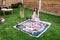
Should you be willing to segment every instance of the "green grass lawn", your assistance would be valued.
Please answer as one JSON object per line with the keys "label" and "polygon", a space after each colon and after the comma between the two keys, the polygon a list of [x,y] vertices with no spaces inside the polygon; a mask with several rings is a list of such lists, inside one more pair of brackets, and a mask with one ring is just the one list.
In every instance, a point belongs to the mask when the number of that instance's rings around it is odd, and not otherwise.
{"label": "green grass lawn", "polygon": [[13,28],[13,26],[17,24],[18,23],[22,22],[26,20],[26,17],[28,17],[32,15],[33,11],[34,10],[29,9],[25,9],[24,11],[25,17],[24,19],[21,19],[19,15],[19,8],[15,9],[14,8],[14,13],[12,15],[10,14],[3,16],[0,11],[0,17],[1,17],[5,18],[5,22],[2,24],[0,24],[0,40],[60,40],[60,17],[48,14],[44,14],[43,12],[40,12],[40,17],[39,15],[40,19],[40,20],[45,21],[52,23],[52,24],[49,29],[38,38],[35,38],[28,35],[24,33]]}

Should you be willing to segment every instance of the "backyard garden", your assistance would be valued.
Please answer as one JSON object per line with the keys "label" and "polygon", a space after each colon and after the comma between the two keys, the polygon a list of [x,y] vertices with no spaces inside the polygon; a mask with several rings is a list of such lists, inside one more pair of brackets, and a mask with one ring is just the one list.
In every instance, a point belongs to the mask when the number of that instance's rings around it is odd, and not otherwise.
{"label": "backyard garden", "polygon": [[43,33],[40,37],[36,38],[30,36],[26,34],[21,31],[19,31],[12,27],[15,25],[26,20],[26,17],[28,17],[32,16],[33,10],[32,9],[24,8],[24,18],[20,18],[20,8],[13,8],[13,14],[8,13],[8,11],[4,16],[0,10],[0,18],[4,18],[6,20],[4,22],[0,24],[0,40],[60,40],[60,16],[58,16],[47,14],[43,12],[39,12],[39,17],[41,21],[44,21],[52,23],[51,24],[51,25],[47,31]]}
{"label": "backyard garden", "polygon": [[[40,0],[28,0],[30,1],[24,0],[0,0],[0,40],[60,40],[60,1],[58,0],[42,0],[44,1]],[[33,8],[38,8],[34,10],[33,9]],[[35,18],[35,20],[31,20],[34,19]],[[37,15],[39,16],[36,16]],[[36,21],[37,20],[39,21]]]}

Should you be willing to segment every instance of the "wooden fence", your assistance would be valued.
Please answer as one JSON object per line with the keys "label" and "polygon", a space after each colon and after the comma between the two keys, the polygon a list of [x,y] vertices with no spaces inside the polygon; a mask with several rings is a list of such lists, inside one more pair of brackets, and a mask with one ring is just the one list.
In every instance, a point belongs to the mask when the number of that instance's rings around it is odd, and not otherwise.
{"label": "wooden fence", "polygon": [[[47,12],[51,14],[60,16],[60,0],[41,0],[41,10],[45,12]],[[35,8],[39,8],[39,0],[23,0],[24,6],[28,8],[32,8],[30,9]],[[11,6],[9,5],[14,4],[18,2],[21,2],[21,0],[6,0],[6,6]],[[2,4],[2,0],[0,0],[0,8]]]}
{"label": "wooden fence", "polygon": [[[51,14],[60,16],[60,0],[41,0],[41,10],[44,12],[50,13]],[[29,8],[39,8],[39,0],[24,0],[24,2],[23,2],[26,7]]]}
{"label": "wooden fence", "polygon": [[0,0],[0,8],[2,5],[2,0]]}
{"label": "wooden fence", "polygon": [[44,11],[49,12],[52,14],[60,16],[60,0],[42,0],[42,8],[40,8]]}
{"label": "wooden fence", "polygon": [[39,8],[39,1],[37,0],[24,0],[23,2],[25,6],[25,7],[30,8]]}
{"label": "wooden fence", "polygon": [[[5,6],[6,4],[7,8],[9,5],[10,7],[12,3],[13,4],[20,2],[22,0],[6,0]],[[1,2],[4,0],[0,0],[0,7],[1,7],[3,3]]]}

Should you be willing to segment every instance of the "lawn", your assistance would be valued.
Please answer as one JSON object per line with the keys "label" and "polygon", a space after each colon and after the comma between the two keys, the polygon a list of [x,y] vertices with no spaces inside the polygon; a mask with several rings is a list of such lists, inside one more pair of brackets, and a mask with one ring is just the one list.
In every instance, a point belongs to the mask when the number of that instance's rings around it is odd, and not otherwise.
{"label": "lawn", "polygon": [[49,29],[38,38],[35,38],[28,35],[24,33],[13,28],[13,26],[17,24],[18,23],[22,22],[26,20],[26,17],[28,17],[32,15],[33,11],[34,10],[28,9],[24,9],[25,18],[23,19],[20,18],[19,13],[19,8],[15,8],[17,9],[14,9],[13,13],[14,12],[11,16],[11,14],[7,14],[7,12],[5,16],[4,17],[0,11],[0,17],[1,17],[5,18],[5,22],[2,24],[0,24],[0,40],[60,40],[60,17],[59,16],[49,15],[51,14],[46,14],[42,12],[40,12],[40,17],[39,15],[40,19],[40,20],[45,21],[52,23],[52,24]]}

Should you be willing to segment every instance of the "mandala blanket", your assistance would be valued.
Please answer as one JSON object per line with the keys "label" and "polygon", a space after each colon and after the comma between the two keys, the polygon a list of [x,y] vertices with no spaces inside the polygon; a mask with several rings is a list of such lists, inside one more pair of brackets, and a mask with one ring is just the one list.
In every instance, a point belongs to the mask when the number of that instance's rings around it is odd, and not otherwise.
{"label": "mandala blanket", "polygon": [[27,20],[14,26],[14,28],[15,28],[24,32],[30,35],[31,36],[36,37],[37,38],[41,35],[50,27],[51,23],[42,21],[37,21]]}

